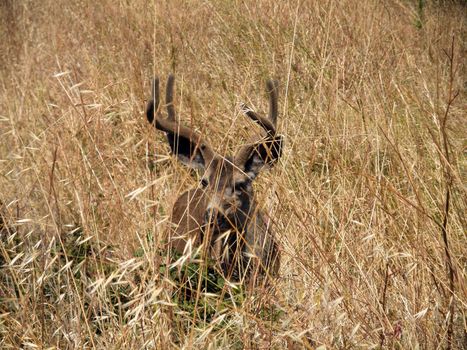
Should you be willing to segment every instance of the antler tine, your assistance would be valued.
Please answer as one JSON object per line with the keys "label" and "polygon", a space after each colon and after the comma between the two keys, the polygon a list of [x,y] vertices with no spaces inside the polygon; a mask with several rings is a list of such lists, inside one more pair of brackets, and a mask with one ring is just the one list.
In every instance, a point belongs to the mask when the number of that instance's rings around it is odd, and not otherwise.
{"label": "antler tine", "polygon": [[272,79],[267,81],[267,89],[269,96],[269,118],[276,127],[278,112],[278,98],[277,94],[278,86],[278,81],[276,80],[272,80]]}
{"label": "antler tine", "polygon": [[174,85],[175,78],[173,74],[170,74],[168,77],[166,91],[166,101],[168,117],[169,120],[174,121],[176,120],[175,115],[175,109],[173,101],[173,97]]}
{"label": "antler tine", "polygon": [[272,121],[258,114],[251,109],[246,104],[242,103],[240,107],[243,113],[245,114],[254,121],[258,123],[268,134],[269,135],[273,135],[277,132],[275,126]]}
{"label": "antler tine", "polygon": [[152,84],[152,98],[148,103],[146,111],[146,115],[149,122],[152,123],[154,120],[155,115],[159,112],[160,99],[159,94],[159,78],[155,77]]}
{"label": "antler tine", "polygon": [[260,115],[255,112],[245,104],[243,102],[240,106],[243,112],[251,119],[256,122],[267,132],[268,136],[272,136],[276,134],[276,125],[278,113],[278,95],[277,97],[278,82],[274,80],[268,80],[266,85],[269,96],[269,114],[268,118],[264,117]]}

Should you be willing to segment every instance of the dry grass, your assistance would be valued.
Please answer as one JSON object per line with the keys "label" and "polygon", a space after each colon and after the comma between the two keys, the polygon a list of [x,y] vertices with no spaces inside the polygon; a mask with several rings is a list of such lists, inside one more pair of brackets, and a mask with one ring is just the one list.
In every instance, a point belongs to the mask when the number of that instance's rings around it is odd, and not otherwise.
{"label": "dry grass", "polygon": [[[137,0],[25,1],[4,0],[0,4],[0,196],[1,202],[0,281],[0,348],[200,349],[369,348],[465,348],[466,342],[466,187],[466,2],[397,0],[393,1],[150,1]],[[167,259],[161,248],[171,204],[180,192],[195,185],[198,177],[169,157],[163,137],[148,125],[143,115],[152,75],[172,72],[177,74],[177,107],[182,120],[199,128],[221,152],[235,150],[254,128],[239,112],[238,103],[245,100],[259,110],[267,109],[263,82],[270,76],[280,79],[280,127],[287,139],[285,154],[274,170],[259,177],[256,188],[260,203],[274,218],[282,255],[281,275],[268,289],[248,291],[239,303],[226,302],[219,296],[200,297],[191,311],[173,302],[170,274],[163,267]],[[215,307],[209,318],[203,317],[211,302]]]}

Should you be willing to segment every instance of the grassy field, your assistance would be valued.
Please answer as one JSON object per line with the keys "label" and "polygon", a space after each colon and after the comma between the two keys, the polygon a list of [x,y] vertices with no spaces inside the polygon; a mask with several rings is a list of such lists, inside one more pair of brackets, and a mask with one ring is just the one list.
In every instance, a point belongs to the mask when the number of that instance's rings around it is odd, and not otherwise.
{"label": "grassy field", "polygon": [[[466,223],[467,119],[467,11],[465,1],[396,0],[392,1],[252,1],[2,0],[0,10],[0,349],[75,349],[323,349],[340,348],[459,349],[467,347]],[[176,76],[176,107],[181,119],[208,137],[219,153],[231,153],[259,129],[240,113],[239,104],[243,100],[260,112],[268,109],[264,83],[269,76],[279,80],[279,129],[287,141],[281,162],[256,180],[256,193],[261,206],[273,219],[282,257],[279,277],[263,288],[240,290],[226,283],[217,293],[202,293],[182,304],[163,246],[173,202],[181,192],[198,184],[199,174],[192,172],[171,157],[163,135],[148,124],[144,114],[152,77],[159,74],[163,80],[172,71]]]}

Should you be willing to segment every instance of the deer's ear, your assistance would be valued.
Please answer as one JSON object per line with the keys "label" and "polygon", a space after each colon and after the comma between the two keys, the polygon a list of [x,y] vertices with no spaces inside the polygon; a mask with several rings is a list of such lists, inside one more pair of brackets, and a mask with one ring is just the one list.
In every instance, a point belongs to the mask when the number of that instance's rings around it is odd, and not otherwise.
{"label": "deer's ear", "polygon": [[277,161],[282,155],[283,139],[282,135],[277,135],[272,138],[263,141],[251,146],[251,151],[249,152],[249,156],[245,158],[245,162],[243,166],[244,172],[252,179],[256,178],[262,169],[267,168],[271,168]]}
{"label": "deer's ear", "polygon": [[235,158],[236,164],[243,168],[245,173],[253,180],[264,167],[268,168],[273,166],[281,156],[283,144],[283,137],[276,132],[277,119],[278,115],[278,94],[277,96],[278,82],[270,79],[267,83],[267,90],[269,97],[269,115],[266,117],[254,111],[245,104],[240,105],[243,112],[248,117],[262,127],[266,134],[265,136],[250,144],[245,145],[240,149]]}
{"label": "deer's ear", "polygon": [[206,151],[206,146],[203,144],[199,145],[194,142],[189,138],[182,135],[171,132],[167,132],[167,139],[171,149],[172,154],[174,154],[178,159],[181,162],[187,166],[194,169],[204,169],[206,163],[205,156],[203,151]]}

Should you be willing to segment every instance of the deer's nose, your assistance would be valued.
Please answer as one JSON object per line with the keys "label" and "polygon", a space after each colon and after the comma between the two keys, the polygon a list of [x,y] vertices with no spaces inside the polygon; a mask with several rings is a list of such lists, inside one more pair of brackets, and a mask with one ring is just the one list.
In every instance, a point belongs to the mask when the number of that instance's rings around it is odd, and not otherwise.
{"label": "deer's nose", "polygon": [[221,215],[218,209],[211,207],[212,208],[208,208],[205,213],[205,221],[207,224],[211,224],[211,225],[218,222],[220,218]]}

